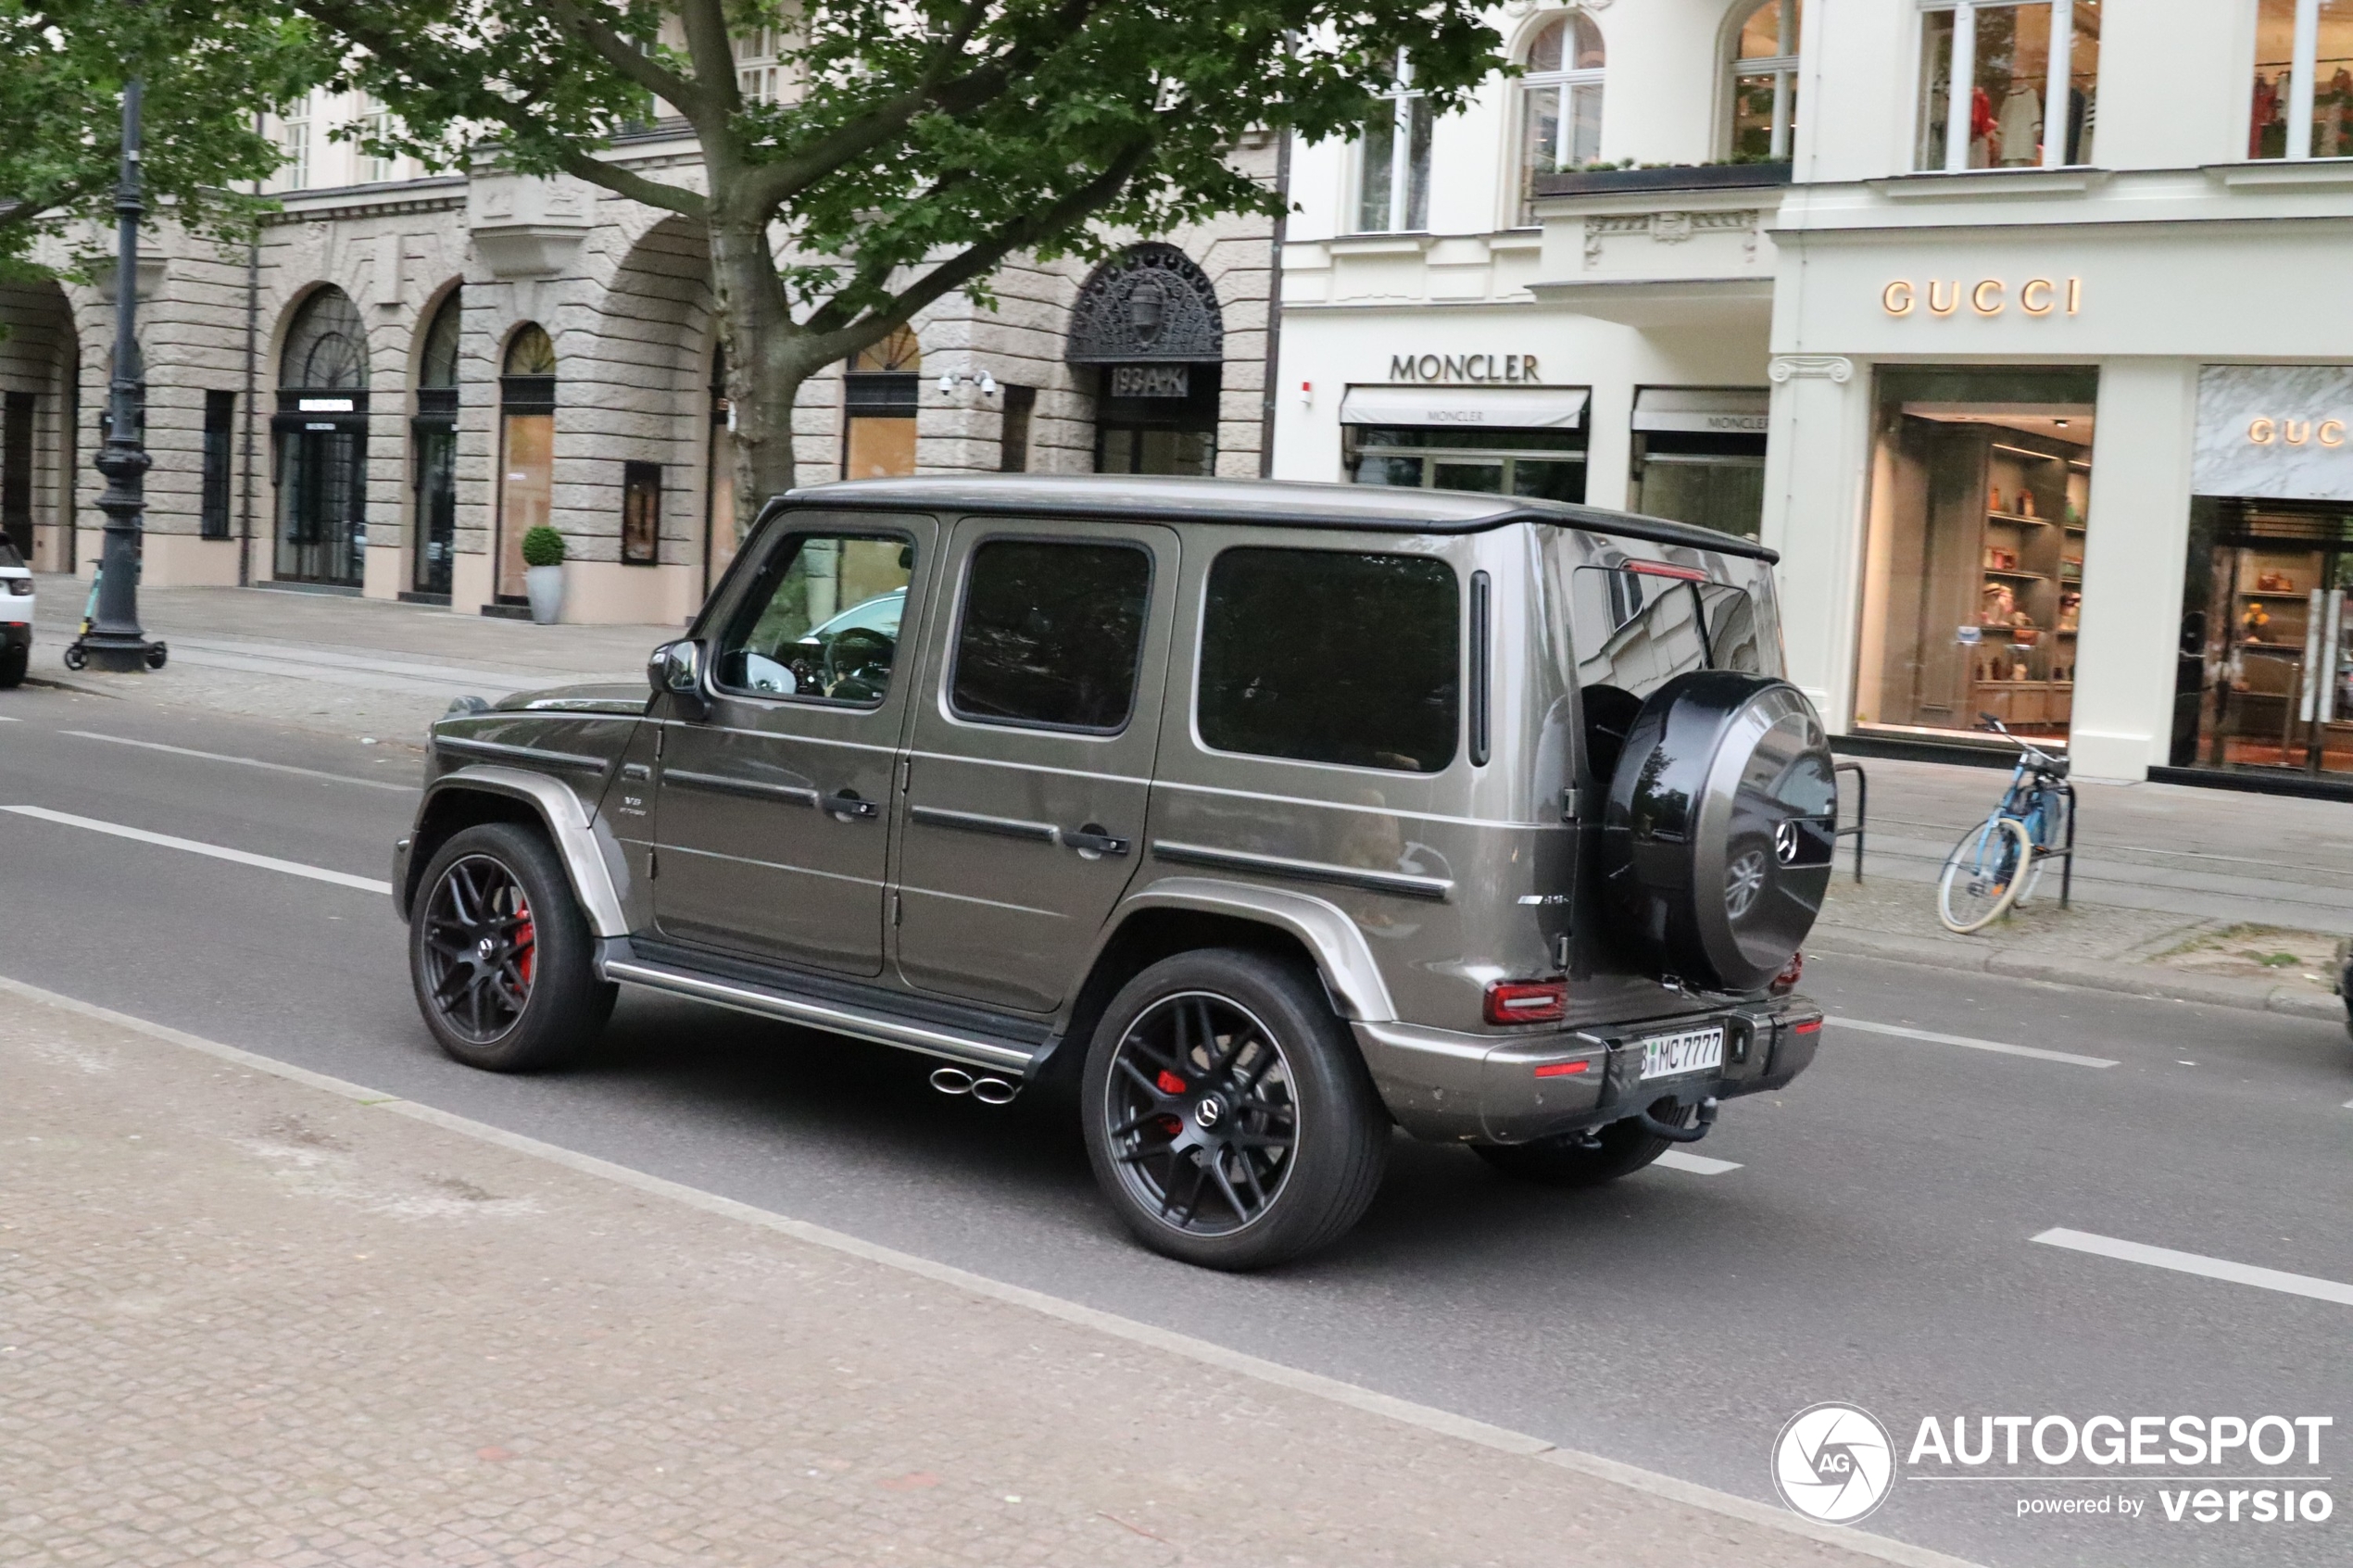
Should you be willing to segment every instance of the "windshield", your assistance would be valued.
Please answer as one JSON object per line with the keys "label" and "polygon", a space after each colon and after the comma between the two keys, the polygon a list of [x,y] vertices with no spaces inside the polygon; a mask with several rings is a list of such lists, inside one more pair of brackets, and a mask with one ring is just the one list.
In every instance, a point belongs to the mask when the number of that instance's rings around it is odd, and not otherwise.
{"label": "windshield", "polygon": [[5,536],[0,536],[0,568],[23,568],[25,564],[24,560],[17,552],[12,543]]}

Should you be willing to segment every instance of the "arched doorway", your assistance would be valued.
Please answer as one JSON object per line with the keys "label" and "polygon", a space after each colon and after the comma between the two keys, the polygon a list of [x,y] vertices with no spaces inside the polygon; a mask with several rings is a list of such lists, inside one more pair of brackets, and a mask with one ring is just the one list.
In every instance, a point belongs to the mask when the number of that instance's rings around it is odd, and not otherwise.
{"label": "arched doorway", "polygon": [[274,421],[280,442],[276,578],[354,589],[362,583],[366,538],[364,514],[369,371],[364,325],[355,306],[342,291],[328,285],[314,292],[300,305],[282,351],[278,413]]}
{"label": "arched doorway", "polygon": [[27,562],[39,571],[71,571],[79,347],[69,304],[57,282],[44,281],[0,283],[0,530]]}
{"label": "arched doorway", "polygon": [[527,605],[522,540],[531,528],[551,521],[553,443],[557,388],[555,351],[548,334],[535,323],[526,323],[513,332],[501,362],[501,415],[497,566],[494,596],[497,602],[516,606]]}
{"label": "arched doorway", "polygon": [[451,592],[456,527],[455,468],[461,290],[453,288],[435,310],[424,332],[420,350],[417,412],[412,421],[414,544],[411,589],[418,596],[446,603]]}
{"label": "arched doorway", "polygon": [[1214,475],[1223,361],[1223,318],[1213,282],[1184,252],[1169,245],[1152,243],[1133,247],[1101,265],[1084,283],[1073,313],[1066,361],[1091,369],[1097,379],[1096,470],[1101,473]]}

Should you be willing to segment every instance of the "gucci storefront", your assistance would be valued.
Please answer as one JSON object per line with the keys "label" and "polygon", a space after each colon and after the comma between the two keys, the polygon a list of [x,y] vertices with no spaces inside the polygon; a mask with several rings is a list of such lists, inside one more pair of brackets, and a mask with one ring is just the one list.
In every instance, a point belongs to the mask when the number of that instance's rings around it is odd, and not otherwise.
{"label": "gucci storefront", "polygon": [[2353,367],[2311,362],[2316,345],[2353,345],[2353,303],[2335,281],[2353,227],[2319,191],[2243,196],[2217,179],[2189,191],[2176,215],[2233,221],[2138,221],[2139,176],[2119,173],[2066,202],[2072,221],[2038,222],[1972,186],[1934,206],[1924,190],[1864,195],[1875,222],[1783,209],[1779,246],[1763,539],[1778,549],[1790,666],[1850,749],[1948,757],[1992,746],[1984,716],[2070,753],[2083,776],[2353,796]]}

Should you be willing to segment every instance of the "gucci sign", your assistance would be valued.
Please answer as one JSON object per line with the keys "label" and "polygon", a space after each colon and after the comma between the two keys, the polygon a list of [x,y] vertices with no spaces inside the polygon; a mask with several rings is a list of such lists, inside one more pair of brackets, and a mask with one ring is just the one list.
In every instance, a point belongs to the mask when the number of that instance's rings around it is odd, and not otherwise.
{"label": "gucci sign", "polygon": [[1930,280],[1920,286],[1902,278],[1886,283],[1880,297],[1884,312],[1893,317],[1906,317],[1924,307],[1931,316],[1952,317],[1965,307],[1976,317],[1997,317],[2013,307],[2025,315],[2040,319],[2057,313],[2072,317],[2081,311],[2082,279],[2033,277],[2020,283],[2013,290],[2006,279],[1986,278],[1966,286],[1961,280]]}
{"label": "gucci sign", "polygon": [[2247,426],[2246,438],[2252,445],[2301,446],[2310,442],[2331,448],[2344,446],[2347,428],[2345,422],[2333,418],[2316,422],[2310,420],[2279,419],[2259,416],[2252,420]]}

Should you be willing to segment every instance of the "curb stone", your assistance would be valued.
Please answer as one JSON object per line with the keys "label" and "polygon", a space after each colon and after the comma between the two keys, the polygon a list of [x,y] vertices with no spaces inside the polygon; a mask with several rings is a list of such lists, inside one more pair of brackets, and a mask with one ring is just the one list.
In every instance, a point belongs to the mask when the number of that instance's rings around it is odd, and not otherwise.
{"label": "curb stone", "polygon": [[2147,966],[2083,960],[2036,958],[2021,952],[1960,939],[1949,942],[1818,925],[1805,945],[1810,953],[1869,958],[2062,985],[2126,995],[2282,1014],[2334,1022],[2347,1022],[2346,1005],[2340,998],[2259,981],[2196,975]]}
{"label": "curb stone", "polygon": [[13,995],[258,1072],[711,1213],[1135,1343],[1522,1460],[1553,1465],[1758,1527],[1906,1568],[1979,1568],[1966,1559],[1899,1540],[1811,1520],[1755,1499],[1553,1443],[1542,1438],[1236,1350],[1216,1343],[979,1274],[518,1134],[1,975],[0,995]]}

